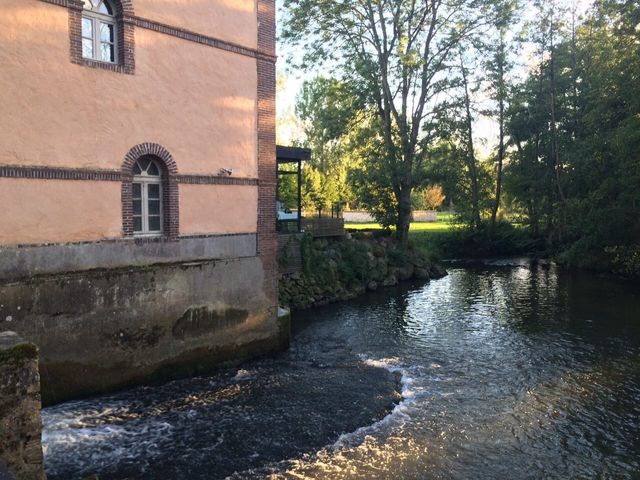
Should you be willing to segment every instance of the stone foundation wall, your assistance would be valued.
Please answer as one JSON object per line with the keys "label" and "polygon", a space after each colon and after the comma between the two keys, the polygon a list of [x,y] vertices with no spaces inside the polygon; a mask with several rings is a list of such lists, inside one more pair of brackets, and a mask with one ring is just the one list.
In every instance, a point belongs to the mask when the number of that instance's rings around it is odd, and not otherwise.
{"label": "stone foundation wall", "polygon": [[429,259],[425,254],[411,247],[406,250],[401,249],[394,239],[390,237],[375,238],[368,233],[359,233],[350,238],[329,240],[323,239],[313,239],[309,234],[303,237],[300,244],[302,252],[303,262],[302,271],[289,275],[281,275],[279,287],[279,301],[282,306],[298,310],[354,298],[368,291],[374,291],[380,288],[395,286],[400,282],[409,280],[426,281],[443,277],[447,274],[443,268]]}
{"label": "stone foundation wall", "polygon": [[2,332],[0,336],[0,478],[6,478],[6,468],[18,480],[44,480],[43,457],[41,442],[41,426],[40,411],[41,405],[38,366],[38,351],[34,345],[26,343],[13,332]]}
{"label": "stone foundation wall", "polygon": [[275,302],[266,292],[263,260],[255,254],[255,241],[252,256],[192,261],[40,275],[14,280],[0,280],[0,331],[12,330],[39,347],[43,403],[48,404],[158,378],[170,378],[204,372],[221,363],[268,353],[286,346],[290,337],[286,323],[278,320]]}

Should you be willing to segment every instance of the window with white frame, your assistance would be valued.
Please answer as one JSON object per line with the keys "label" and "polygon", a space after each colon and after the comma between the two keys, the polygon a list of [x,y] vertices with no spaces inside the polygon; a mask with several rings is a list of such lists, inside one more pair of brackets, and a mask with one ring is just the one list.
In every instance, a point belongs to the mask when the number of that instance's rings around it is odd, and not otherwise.
{"label": "window with white frame", "polygon": [[115,10],[112,4],[107,0],[84,0],[84,8],[82,14],[82,54],[84,58],[111,63],[117,63],[117,33],[118,24],[115,15]]}
{"label": "window with white frame", "polygon": [[148,236],[161,235],[163,230],[163,214],[162,201],[163,197],[162,184],[163,183],[162,170],[160,163],[149,157],[143,157],[136,162],[133,171],[132,197],[133,205],[133,225],[134,235],[141,236]]}

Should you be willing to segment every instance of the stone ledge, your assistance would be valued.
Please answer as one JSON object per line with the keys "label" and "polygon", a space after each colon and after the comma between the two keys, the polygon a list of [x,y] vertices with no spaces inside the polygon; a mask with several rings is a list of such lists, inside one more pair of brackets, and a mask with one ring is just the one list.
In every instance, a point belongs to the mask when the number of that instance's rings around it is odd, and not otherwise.
{"label": "stone ledge", "polygon": [[143,267],[157,264],[209,260],[221,260],[256,256],[256,234],[227,235],[182,238],[176,242],[153,242],[138,244],[132,240],[113,241],[0,248],[0,281],[15,280],[36,276],[102,269],[113,269],[125,267]]}

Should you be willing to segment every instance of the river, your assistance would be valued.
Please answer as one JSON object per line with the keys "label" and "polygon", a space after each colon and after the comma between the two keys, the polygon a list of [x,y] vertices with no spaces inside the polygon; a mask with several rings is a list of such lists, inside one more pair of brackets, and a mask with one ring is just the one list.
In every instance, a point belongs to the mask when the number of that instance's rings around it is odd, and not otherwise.
{"label": "river", "polygon": [[640,478],[640,286],[584,273],[565,272],[551,264],[515,259],[481,264],[449,267],[450,276],[427,284],[413,284],[369,294],[353,301],[299,313],[294,318],[295,333],[290,350],[270,359],[256,361],[208,376],[137,388],[109,395],[43,409],[45,460],[49,480],[71,480],[97,474],[101,480],[146,479],[188,480],[283,478],[338,479],[539,479]]}

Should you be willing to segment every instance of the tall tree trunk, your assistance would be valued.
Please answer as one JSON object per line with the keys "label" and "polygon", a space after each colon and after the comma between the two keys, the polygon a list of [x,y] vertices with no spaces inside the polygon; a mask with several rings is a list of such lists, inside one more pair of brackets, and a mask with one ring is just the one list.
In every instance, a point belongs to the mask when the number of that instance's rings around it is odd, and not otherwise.
{"label": "tall tree trunk", "polygon": [[401,189],[398,201],[398,221],[396,227],[396,236],[398,241],[402,248],[406,248],[408,245],[408,241],[411,219],[411,190],[410,186],[405,184]]}
{"label": "tall tree trunk", "polygon": [[566,199],[561,182],[561,176],[560,172],[561,168],[557,127],[556,109],[557,97],[557,93],[555,59],[555,25],[552,18],[550,29],[550,76],[551,98],[551,103],[550,107],[551,113],[551,132],[552,154],[556,186],[560,200],[564,203]]}
{"label": "tall tree trunk", "polygon": [[506,95],[505,80],[505,63],[506,59],[504,31],[500,31],[500,42],[498,48],[497,60],[498,76],[498,87],[497,87],[499,111],[498,110],[499,134],[498,160],[496,182],[496,189],[489,230],[489,239],[491,240],[494,236],[497,214],[500,205],[502,189],[503,166],[505,153],[505,99]]}
{"label": "tall tree trunk", "polygon": [[475,153],[473,134],[473,121],[471,109],[471,101],[469,91],[468,77],[461,51],[460,53],[460,60],[461,70],[464,87],[464,98],[466,118],[465,119],[466,126],[467,156],[467,164],[469,171],[471,184],[472,218],[472,226],[477,230],[481,223],[479,203],[479,188],[477,164]]}

